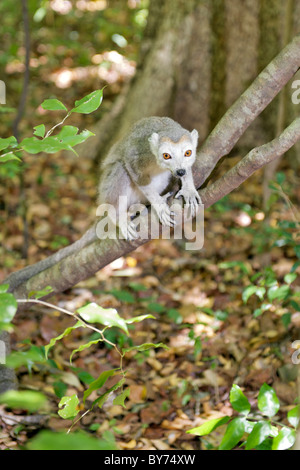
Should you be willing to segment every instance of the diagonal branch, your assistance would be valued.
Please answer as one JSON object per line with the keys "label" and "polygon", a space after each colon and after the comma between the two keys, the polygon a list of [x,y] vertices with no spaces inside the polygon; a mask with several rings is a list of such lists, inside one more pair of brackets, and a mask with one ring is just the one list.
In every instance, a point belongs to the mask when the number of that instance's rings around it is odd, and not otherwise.
{"label": "diagonal branch", "polygon": [[229,109],[206,140],[199,152],[194,174],[198,189],[204,183],[220,159],[224,156],[229,154],[240,138],[251,124],[258,116],[271,102],[295,74],[300,67],[300,35],[297,35],[271,62],[260,74],[251,85]]}
{"label": "diagonal branch", "polygon": [[[202,146],[197,157],[194,175],[196,186],[198,189],[211,173],[220,158],[229,153],[247,128],[275,97],[293,76],[300,66],[300,35],[298,35],[265,69],[252,84],[227,112]],[[54,292],[61,292],[83,280],[94,275],[98,271],[112,261],[132,251],[149,240],[138,240],[134,242],[130,242],[123,240],[97,240],[95,225],[77,242],[65,248],[48,258],[11,275],[5,282],[10,284],[10,290],[19,298],[27,297],[28,292],[32,290],[39,290],[51,284]],[[285,153],[299,138],[299,120],[295,120],[279,137],[268,144],[253,150],[240,162],[219,180],[200,192],[204,205],[208,207],[238,186],[249,177],[252,173],[277,157]]]}
{"label": "diagonal branch", "polygon": [[294,145],[300,140],[300,118],[296,118],[282,133],[282,134],[269,143],[253,149],[236,165],[224,175],[214,183],[203,189],[200,193],[206,207],[208,207],[228,194],[238,187],[256,171],[283,155]]}

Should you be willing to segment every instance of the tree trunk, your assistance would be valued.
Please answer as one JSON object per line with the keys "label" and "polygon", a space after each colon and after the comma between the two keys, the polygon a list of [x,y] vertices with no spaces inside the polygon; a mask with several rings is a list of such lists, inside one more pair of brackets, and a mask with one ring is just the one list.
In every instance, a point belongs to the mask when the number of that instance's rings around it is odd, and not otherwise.
{"label": "tree trunk", "polygon": [[[111,112],[97,124],[94,130],[99,137],[92,142],[93,147],[87,153],[99,160],[106,154],[112,143],[126,133],[131,125],[140,118],[152,115],[168,115],[189,129],[198,129],[201,143],[227,110],[261,71],[283,47],[284,43],[300,31],[300,0],[218,0],[151,0],[148,21],[142,46],[136,74],[129,88],[113,107]],[[278,118],[285,125],[290,118],[295,115],[297,106],[291,104],[291,89],[284,98],[286,112],[279,117],[280,108],[280,97],[276,100],[251,127],[240,142],[240,148],[251,148],[275,137],[278,127]]]}

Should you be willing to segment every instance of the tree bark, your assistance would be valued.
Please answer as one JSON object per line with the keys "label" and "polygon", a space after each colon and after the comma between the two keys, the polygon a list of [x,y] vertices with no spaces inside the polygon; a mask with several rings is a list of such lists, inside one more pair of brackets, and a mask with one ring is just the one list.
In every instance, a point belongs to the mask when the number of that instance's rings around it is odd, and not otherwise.
{"label": "tree bark", "polygon": [[[115,104],[112,109],[93,129],[97,136],[87,153],[90,157],[100,161],[114,142],[128,132],[129,127],[140,118],[152,115],[170,116],[188,129],[197,128],[202,143],[227,110],[260,72],[279,52],[284,46],[285,37],[287,33],[285,26],[286,16],[286,2],[277,0],[151,0],[148,21],[140,53],[136,74],[129,87]],[[279,110],[279,97],[247,131],[238,145],[242,152],[273,138],[277,135],[277,122]],[[289,14],[289,34],[291,38],[300,32],[300,0],[290,0]],[[287,110],[283,125],[296,118],[297,107],[291,103],[291,90],[286,93],[285,102]]]}

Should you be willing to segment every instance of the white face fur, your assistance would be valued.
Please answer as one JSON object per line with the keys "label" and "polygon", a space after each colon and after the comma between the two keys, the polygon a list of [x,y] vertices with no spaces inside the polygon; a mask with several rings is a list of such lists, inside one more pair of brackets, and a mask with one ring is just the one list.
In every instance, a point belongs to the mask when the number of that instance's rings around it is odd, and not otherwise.
{"label": "white face fur", "polygon": [[184,135],[178,142],[174,142],[167,137],[159,137],[158,133],[153,133],[149,139],[150,147],[152,152],[156,157],[157,163],[162,169],[169,170],[176,178],[183,176],[188,168],[192,167],[196,157],[196,152],[198,141],[198,134],[197,130],[193,130],[189,135]]}

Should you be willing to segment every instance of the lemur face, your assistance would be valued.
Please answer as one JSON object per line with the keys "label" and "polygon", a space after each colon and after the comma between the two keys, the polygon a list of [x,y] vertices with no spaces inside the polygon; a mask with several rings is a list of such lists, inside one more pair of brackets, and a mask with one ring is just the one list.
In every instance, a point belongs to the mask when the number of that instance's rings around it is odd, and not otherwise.
{"label": "lemur face", "polygon": [[153,133],[149,139],[151,151],[156,156],[157,164],[163,169],[169,170],[176,178],[181,178],[185,175],[188,168],[192,167],[193,163],[195,162],[198,139],[198,134],[197,130],[193,130],[192,132],[181,137],[178,142],[172,141],[169,137],[165,136],[160,137],[157,133]]}

